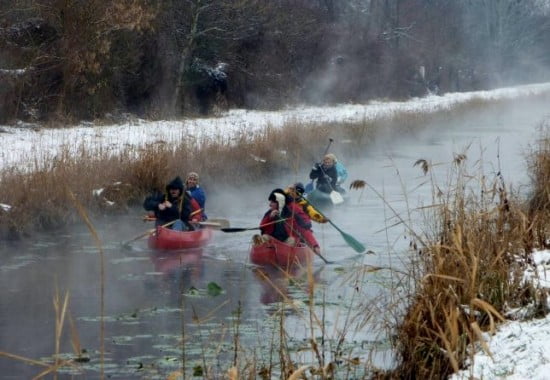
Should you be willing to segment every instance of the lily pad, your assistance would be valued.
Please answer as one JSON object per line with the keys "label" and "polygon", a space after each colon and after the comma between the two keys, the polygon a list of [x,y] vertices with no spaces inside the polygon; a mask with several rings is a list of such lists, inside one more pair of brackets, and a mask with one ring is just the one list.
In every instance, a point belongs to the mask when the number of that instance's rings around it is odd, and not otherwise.
{"label": "lily pad", "polygon": [[214,282],[210,282],[207,286],[208,293],[209,295],[214,297],[219,295],[221,294],[223,290],[218,284]]}
{"label": "lily pad", "polygon": [[193,376],[203,376],[203,370],[202,366],[195,366],[193,369]]}

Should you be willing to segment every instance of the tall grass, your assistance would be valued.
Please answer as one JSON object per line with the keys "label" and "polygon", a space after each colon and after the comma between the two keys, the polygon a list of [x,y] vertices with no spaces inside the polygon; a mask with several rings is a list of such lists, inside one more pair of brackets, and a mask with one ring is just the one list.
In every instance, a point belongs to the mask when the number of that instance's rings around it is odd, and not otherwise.
{"label": "tall grass", "polygon": [[189,143],[184,140],[177,146],[169,146],[164,142],[153,143],[144,148],[128,148],[115,157],[100,147],[93,150],[83,146],[74,154],[69,154],[69,147],[65,148],[59,158],[47,163],[36,161],[31,171],[7,170],[0,173],[0,203],[11,205],[10,211],[0,210],[0,231],[2,235],[20,236],[32,230],[48,230],[55,229],[76,221],[78,217],[73,208],[66,205],[70,202],[64,188],[71,188],[80,203],[94,214],[102,213],[125,212],[128,208],[141,203],[144,196],[153,189],[164,189],[165,183],[176,175],[184,176],[189,170],[201,173],[201,181],[205,187],[215,183],[219,187],[249,183],[270,178],[283,173],[296,172],[303,166],[319,160],[318,154],[328,137],[338,135],[339,131],[323,126],[317,128],[290,124],[282,129],[266,128],[263,132],[252,136],[242,135],[231,141],[206,139],[199,142]]}
{"label": "tall grass", "polygon": [[530,218],[535,221],[531,237],[538,246],[550,247],[550,227],[544,222],[550,220],[550,121],[547,120],[541,127],[541,137],[535,144],[529,156],[528,165],[532,186],[528,207],[528,214]]}
{"label": "tall grass", "polygon": [[[530,155],[530,170],[533,180],[533,192],[527,201],[514,194],[498,172],[492,179],[483,172],[473,175],[465,170],[466,155],[458,155],[454,162],[454,169],[447,192],[434,191],[434,206],[429,214],[427,223],[433,230],[426,233],[425,246],[415,247],[416,258],[410,268],[414,281],[405,315],[397,330],[397,346],[400,357],[399,367],[384,376],[391,378],[443,378],[459,370],[468,356],[473,343],[479,342],[485,350],[482,331],[494,331],[498,322],[504,321],[504,316],[510,308],[531,305],[534,312],[531,317],[548,313],[545,294],[530,283],[523,282],[521,274],[530,266],[530,254],[533,249],[546,247],[550,231],[548,214],[550,183],[550,149],[548,127],[538,145]],[[439,190],[438,184],[433,183],[434,189]],[[432,170],[426,165],[425,170]]]}

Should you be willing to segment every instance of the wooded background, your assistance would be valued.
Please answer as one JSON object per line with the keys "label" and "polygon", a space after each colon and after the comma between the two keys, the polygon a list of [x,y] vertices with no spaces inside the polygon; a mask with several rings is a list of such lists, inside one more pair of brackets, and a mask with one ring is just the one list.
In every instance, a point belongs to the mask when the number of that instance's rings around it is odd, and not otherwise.
{"label": "wooded background", "polygon": [[476,90],[550,79],[550,15],[548,4],[540,0],[166,0],[0,0],[0,123],[52,121],[70,123],[85,119],[121,120],[131,114],[151,119],[210,114],[229,108],[275,109],[290,104],[322,104],[365,101],[376,98],[402,99],[433,93]]}

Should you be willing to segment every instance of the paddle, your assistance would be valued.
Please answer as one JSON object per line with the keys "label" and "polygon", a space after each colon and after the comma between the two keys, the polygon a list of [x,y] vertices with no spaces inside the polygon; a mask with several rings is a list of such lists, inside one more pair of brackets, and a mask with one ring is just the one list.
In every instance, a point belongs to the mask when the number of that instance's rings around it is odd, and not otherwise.
{"label": "paddle", "polygon": [[[156,231],[156,228],[154,228],[149,230],[127,241],[122,244],[123,246],[127,246],[131,243],[144,237],[146,237],[150,235]],[[175,223],[178,219],[175,220],[162,225],[161,227],[166,227],[170,226]]]}
{"label": "paddle", "polygon": [[[314,250],[314,247],[311,246],[303,236],[297,229],[294,229],[294,232],[297,234],[304,244],[308,246],[311,251],[319,257],[326,263],[324,264],[330,264],[334,263],[334,261],[330,261],[325,258],[321,253],[319,253]],[[278,221],[283,221],[286,219],[281,219]]]}
{"label": "paddle", "polygon": [[334,205],[336,205],[340,204],[344,202],[344,198],[343,197],[338,191],[334,190],[332,190],[330,194],[330,198]]}
{"label": "paddle", "polygon": [[306,243],[308,246],[313,252],[315,254],[322,259],[325,263],[326,264],[333,264],[334,262],[335,261],[330,261],[325,258],[322,254],[317,252],[311,247]]}
{"label": "paddle", "polygon": [[228,233],[240,232],[252,230],[257,230],[261,229],[261,226],[257,226],[259,227],[242,228],[236,227],[223,228],[219,229],[223,232]]}
{"label": "paddle", "polygon": [[363,244],[358,241],[352,236],[344,232],[329,219],[328,222],[340,233],[343,238],[348,244],[349,246],[353,248],[356,252],[361,253],[365,252],[366,248]]}
{"label": "paddle", "polygon": [[[230,222],[226,219],[216,218],[211,218],[206,221],[198,222],[190,221],[191,224],[199,226],[207,227],[211,228],[216,229],[226,228],[230,226]],[[145,221],[154,221],[157,219],[154,217],[145,216],[143,219]]]}
{"label": "paddle", "polygon": [[202,221],[204,222],[190,222],[191,224],[204,227],[208,227],[214,229],[220,229],[222,228],[222,224],[214,222],[206,221]]}
{"label": "paddle", "polygon": [[[343,231],[337,226],[319,210],[315,208],[316,211],[321,215],[327,219],[330,224],[338,231],[349,246],[353,248],[356,252],[361,253],[363,253],[366,249],[366,247],[352,236],[348,234]],[[313,207],[314,207],[308,200],[304,198],[304,199],[307,203]]]}
{"label": "paddle", "polygon": [[202,223],[214,223],[219,224],[221,228],[226,228],[230,227],[230,223],[229,220],[221,218],[208,218],[207,220]]}
{"label": "paddle", "polygon": [[221,231],[227,233],[240,232],[252,230],[256,230],[260,229],[265,226],[277,223],[285,220],[287,219],[280,219],[282,220],[272,221],[274,222],[265,223],[259,226],[255,227],[248,227],[244,228],[234,227],[226,227],[220,228]]}

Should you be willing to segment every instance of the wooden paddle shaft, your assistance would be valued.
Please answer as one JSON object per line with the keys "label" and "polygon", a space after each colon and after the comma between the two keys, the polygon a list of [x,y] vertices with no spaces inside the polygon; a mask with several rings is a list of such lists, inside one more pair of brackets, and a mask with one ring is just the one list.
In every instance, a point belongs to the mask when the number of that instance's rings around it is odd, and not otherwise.
{"label": "wooden paddle shaft", "polygon": [[[157,218],[153,216],[149,216],[147,215],[143,217],[144,222],[145,221],[155,221]],[[190,216],[193,216],[202,211],[203,211],[202,207],[201,209],[196,210],[191,213],[190,212]]]}
{"label": "wooden paddle shaft", "polygon": [[223,232],[230,233],[237,232],[241,232],[260,229],[265,226],[281,222],[281,221],[285,221],[287,219],[282,219],[278,220],[262,224],[262,225],[255,227],[245,227],[243,228],[235,227],[221,228],[220,230]]}

